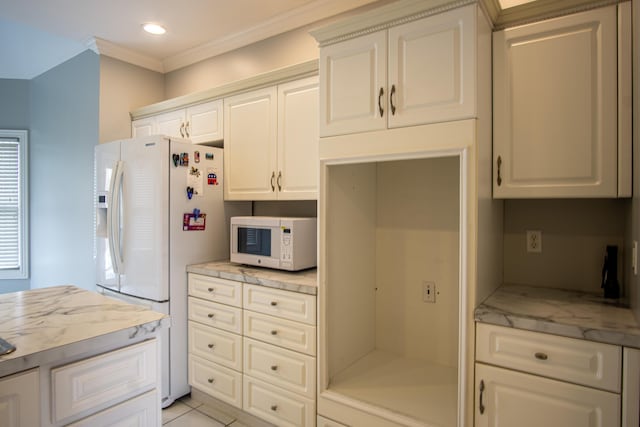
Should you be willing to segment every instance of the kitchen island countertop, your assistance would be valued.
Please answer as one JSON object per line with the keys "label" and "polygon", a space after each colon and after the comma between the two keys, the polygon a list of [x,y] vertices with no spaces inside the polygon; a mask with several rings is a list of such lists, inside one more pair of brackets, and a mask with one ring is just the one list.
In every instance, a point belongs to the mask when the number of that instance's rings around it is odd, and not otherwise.
{"label": "kitchen island countertop", "polygon": [[296,272],[291,272],[259,267],[253,267],[241,264],[232,263],[228,261],[218,261],[187,266],[187,272],[199,274],[258,285],[268,287],[313,295],[317,295],[317,269],[313,268]]}
{"label": "kitchen island countertop", "polygon": [[608,300],[598,295],[581,292],[522,285],[511,285],[504,284],[475,309],[475,320],[479,322],[599,342],[637,348],[640,348],[640,325],[630,308],[621,305],[615,300]]}
{"label": "kitchen island countertop", "polygon": [[0,337],[17,347],[15,352],[0,356],[0,376],[48,363],[53,359],[69,354],[69,346],[74,346],[74,352],[81,351],[83,346],[89,351],[109,341],[119,340],[125,343],[143,336],[153,334],[160,328],[169,326],[169,319],[166,315],[149,310],[143,307],[129,304],[70,285],[65,285],[0,295]]}

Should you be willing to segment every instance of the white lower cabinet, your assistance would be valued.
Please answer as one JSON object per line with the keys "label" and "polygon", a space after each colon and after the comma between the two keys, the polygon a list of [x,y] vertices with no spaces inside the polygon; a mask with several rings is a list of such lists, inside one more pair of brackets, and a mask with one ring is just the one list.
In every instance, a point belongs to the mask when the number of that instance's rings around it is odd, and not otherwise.
{"label": "white lower cabinet", "polygon": [[69,425],[69,427],[99,427],[116,426],[139,427],[155,427],[161,424],[160,413],[155,406],[160,399],[157,391],[153,390],[135,398],[86,418],[75,423]]}
{"label": "white lower cabinet", "polygon": [[621,425],[623,393],[622,384],[622,348],[618,346],[504,327],[478,323],[476,328],[475,401],[475,427],[517,426],[521,427],[554,426],[612,427]]}
{"label": "white lower cabinet", "polygon": [[40,421],[40,402],[39,373],[38,369],[33,369],[28,371],[15,374],[6,377],[0,378],[0,425],[8,427],[30,427],[39,425]]}
{"label": "white lower cabinet", "polygon": [[316,420],[316,296],[189,273],[189,384],[197,390],[279,426],[314,427]]}
{"label": "white lower cabinet", "polygon": [[[112,407],[149,391],[155,390],[158,384],[159,361],[157,340],[153,339],[56,368],[51,370],[51,404],[52,420],[55,425],[64,425],[80,417],[89,416],[107,408]],[[158,398],[150,409],[158,413],[160,402]]]}

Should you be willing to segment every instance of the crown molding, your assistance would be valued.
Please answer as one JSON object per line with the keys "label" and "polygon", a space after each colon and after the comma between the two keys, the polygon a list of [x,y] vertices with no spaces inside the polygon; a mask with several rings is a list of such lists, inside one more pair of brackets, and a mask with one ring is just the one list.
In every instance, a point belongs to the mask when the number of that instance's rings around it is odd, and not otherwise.
{"label": "crown molding", "polygon": [[163,64],[165,72],[173,71],[195,63],[251,44],[318,21],[371,3],[376,0],[360,0],[355,4],[349,1],[349,7],[345,7],[343,0],[316,0],[301,7],[293,9],[286,13],[276,16],[253,27],[201,45],[164,59]]}
{"label": "crown molding", "polygon": [[87,48],[92,50],[97,54],[107,56],[144,68],[161,73],[165,72],[164,66],[162,61],[156,59],[139,53],[122,47],[118,45],[96,37],[93,37],[86,42]]}

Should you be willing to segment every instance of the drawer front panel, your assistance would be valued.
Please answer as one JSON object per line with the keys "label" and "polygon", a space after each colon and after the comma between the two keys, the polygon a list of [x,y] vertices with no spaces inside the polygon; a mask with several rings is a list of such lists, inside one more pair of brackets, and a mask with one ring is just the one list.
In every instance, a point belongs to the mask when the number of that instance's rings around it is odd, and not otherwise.
{"label": "drawer front panel", "polygon": [[617,346],[521,330],[478,323],[476,333],[476,359],[483,362],[536,374],[619,393],[621,386],[621,348]]}
{"label": "drawer front panel", "polygon": [[242,336],[202,325],[196,322],[189,321],[188,329],[189,331],[189,352],[203,358],[220,364],[238,371],[242,370]]}
{"label": "drawer front panel", "polygon": [[155,390],[120,404],[77,422],[70,425],[69,427],[106,427],[111,426],[144,427],[156,427],[161,424],[160,398]]}
{"label": "drawer front panel", "polygon": [[233,370],[210,362],[193,355],[189,355],[189,384],[205,393],[217,398],[238,408],[242,408],[242,374]]}
{"label": "drawer front panel", "polygon": [[267,344],[244,337],[244,374],[263,380],[269,383],[306,396],[310,398],[315,398],[315,358],[278,347]]}
{"label": "drawer front panel", "polygon": [[243,293],[243,304],[244,308],[249,310],[267,314],[312,325],[316,325],[316,299],[314,295],[303,294],[275,289],[267,288],[263,286],[244,284]]}
{"label": "drawer front panel", "polygon": [[242,307],[242,286],[240,282],[202,275],[190,273],[188,275],[188,289],[189,295],[212,301],[237,307]]}
{"label": "drawer front panel", "polygon": [[315,401],[273,386],[251,377],[244,375],[244,381],[243,392],[244,396],[243,407],[244,410],[255,415],[280,427],[290,427],[313,426],[315,423],[316,412]]}
{"label": "drawer front panel", "polygon": [[54,422],[58,422],[72,416],[94,408],[103,407],[109,404],[115,404],[126,400],[140,393],[154,388],[157,382],[158,366],[157,340],[150,340],[135,345],[53,369],[51,373],[52,399],[52,414]]}
{"label": "drawer front panel", "polygon": [[246,310],[244,313],[243,325],[244,335],[255,339],[310,355],[315,357],[316,351],[316,327],[309,325]]}
{"label": "drawer front panel", "polygon": [[189,319],[207,325],[238,334],[242,334],[242,312],[241,308],[231,306],[191,297],[188,298],[188,307]]}

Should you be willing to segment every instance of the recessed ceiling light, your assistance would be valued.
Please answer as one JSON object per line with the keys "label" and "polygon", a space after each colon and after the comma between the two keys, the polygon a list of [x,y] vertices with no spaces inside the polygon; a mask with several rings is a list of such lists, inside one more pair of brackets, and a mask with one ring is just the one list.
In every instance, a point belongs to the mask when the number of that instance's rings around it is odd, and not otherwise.
{"label": "recessed ceiling light", "polygon": [[166,33],[166,29],[160,25],[158,24],[150,23],[147,23],[143,24],[143,29],[147,32],[151,34],[157,35],[161,35]]}

